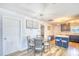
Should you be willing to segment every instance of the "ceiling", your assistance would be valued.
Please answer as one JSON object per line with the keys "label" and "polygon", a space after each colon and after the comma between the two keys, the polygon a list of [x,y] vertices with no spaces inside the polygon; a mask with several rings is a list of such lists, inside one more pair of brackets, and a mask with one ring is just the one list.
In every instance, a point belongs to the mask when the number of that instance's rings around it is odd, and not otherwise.
{"label": "ceiling", "polygon": [[21,14],[34,18],[45,21],[49,22],[47,21],[49,20],[50,21],[56,19],[54,20],[58,20],[55,18],[60,18],[66,16],[78,15],[79,13],[79,4],[77,3],[0,3],[0,8],[4,8],[9,10],[14,11]]}

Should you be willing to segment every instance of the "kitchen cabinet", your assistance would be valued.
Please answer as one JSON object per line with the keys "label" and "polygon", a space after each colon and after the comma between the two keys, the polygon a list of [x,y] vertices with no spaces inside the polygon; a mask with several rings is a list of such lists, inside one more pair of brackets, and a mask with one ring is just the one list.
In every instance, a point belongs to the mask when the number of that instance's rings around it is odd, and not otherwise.
{"label": "kitchen cabinet", "polygon": [[61,24],[61,32],[66,31],[70,31],[70,23],[66,24]]}
{"label": "kitchen cabinet", "polygon": [[68,48],[69,40],[69,36],[65,36],[59,35],[55,37],[55,44],[60,47]]}

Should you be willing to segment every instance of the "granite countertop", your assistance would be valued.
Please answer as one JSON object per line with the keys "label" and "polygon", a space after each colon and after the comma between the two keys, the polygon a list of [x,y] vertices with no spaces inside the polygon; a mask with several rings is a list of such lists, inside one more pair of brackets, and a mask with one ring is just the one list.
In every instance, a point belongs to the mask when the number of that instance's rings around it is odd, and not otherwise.
{"label": "granite countertop", "polygon": [[55,35],[62,35],[66,36],[73,35],[79,35],[79,33],[75,33],[67,32],[57,32],[59,33],[55,33]]}
{"label": "granite countertop", "polygon": [[55,35],[55,37],[67,37],[68,38],[70,36],[66,35]]}

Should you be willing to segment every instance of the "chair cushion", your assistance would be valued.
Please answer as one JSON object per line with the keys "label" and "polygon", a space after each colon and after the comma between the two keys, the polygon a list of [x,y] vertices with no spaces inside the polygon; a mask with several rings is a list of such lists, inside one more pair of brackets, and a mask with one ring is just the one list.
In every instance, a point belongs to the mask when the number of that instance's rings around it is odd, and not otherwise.
{"label": "chair cushion", "polygon": [[38,51],[43,50],[44,46],[41,47],[37,48],[39,47],[35,47],[35,50],[40,50]]}

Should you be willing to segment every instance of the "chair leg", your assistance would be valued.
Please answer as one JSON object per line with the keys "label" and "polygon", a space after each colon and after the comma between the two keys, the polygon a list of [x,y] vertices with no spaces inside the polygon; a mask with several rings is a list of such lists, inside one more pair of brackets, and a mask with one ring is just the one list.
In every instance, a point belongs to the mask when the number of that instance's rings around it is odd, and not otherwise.
{"label": "chair leg", "polygon": [[42,53],[41,51],[41,55],[42,57]]}
{"label": "chair leg", "polygon": [[36,55],[36,51],[34,49],[34,57]]}
{"label": "chair leg", "polygon": [[36,50],[35,52],[35,47],[33,47],[34,55],[35,57]]}
{"label": "chair leg", "polygon": [[43,48],[41,57],[42,55],[43,57],[43,53],[45,52],[45,49]]}

